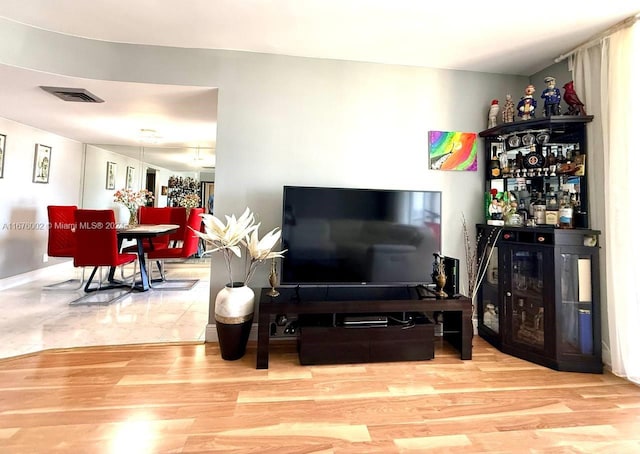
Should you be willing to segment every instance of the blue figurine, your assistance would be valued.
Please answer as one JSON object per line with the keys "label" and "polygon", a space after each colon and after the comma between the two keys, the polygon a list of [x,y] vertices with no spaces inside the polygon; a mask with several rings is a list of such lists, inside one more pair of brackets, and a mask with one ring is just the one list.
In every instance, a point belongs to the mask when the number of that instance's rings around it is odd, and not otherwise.
{"label": "blue figurine", "polygon": [[556,86],[556,79],[550,76],[543,79],[547,87],[542,93],[541,98],[544,99],[544,106],[545,116],[560,115],[560,107],[561,95],[560,91]]}
{"label": "blue figurine", "polygon": [[517,108],[517,112],[519,117],[523,120],[527,120],[535,118],[535,110],[537,106],[537,101],[533,98],[533,94],[535,91],[535,87],[530,84],[525,88],[525,96],[522,97],[518,103]]}

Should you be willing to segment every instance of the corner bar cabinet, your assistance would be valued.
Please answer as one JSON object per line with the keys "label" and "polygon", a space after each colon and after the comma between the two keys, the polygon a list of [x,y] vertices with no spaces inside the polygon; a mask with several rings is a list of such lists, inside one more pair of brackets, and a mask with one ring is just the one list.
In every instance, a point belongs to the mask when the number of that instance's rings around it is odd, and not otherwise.
{"label": "corner bar cabinet", "polygon": [[481,241],[499,228],[498,239],[478,294],[478,331],[480,336],[505,353],[554,369],[564,371],[602,373],[600,324],[598,238],[600,232],[585,229],[519,228],[502,228],[485,224],[477,226]]}

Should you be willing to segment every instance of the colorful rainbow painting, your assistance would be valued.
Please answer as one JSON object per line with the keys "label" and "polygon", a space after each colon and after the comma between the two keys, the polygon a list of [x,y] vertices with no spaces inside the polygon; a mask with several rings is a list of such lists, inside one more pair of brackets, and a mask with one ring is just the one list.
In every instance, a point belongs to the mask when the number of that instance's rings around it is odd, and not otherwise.
{"label": "colorful rainbow painting", "polygon": [[477,148],[476,133],[433,131],[428,131],[430,166],[432,170],[450,170],[477,171]]}

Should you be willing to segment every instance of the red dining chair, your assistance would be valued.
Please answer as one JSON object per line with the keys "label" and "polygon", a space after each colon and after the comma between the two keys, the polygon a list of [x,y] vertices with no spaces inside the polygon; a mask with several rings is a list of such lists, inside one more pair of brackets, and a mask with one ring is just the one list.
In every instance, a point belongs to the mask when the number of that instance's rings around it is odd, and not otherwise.
{"label": "red dining chair", "polygon": [[[181,226],[177,231],[169,235],[165,235],[149,239],[143,243],[143,250],[145,254],[152,250],[159,250],[167,248],[171,244],[174,248],[177,242],[183,240],[187,217],[185,207],[143,207],[139,208],[138,216],[140,224],[172,224]],[[137,253],[137,244],[123,248],[122,252],[126,252]],[[161,264],[158,260],[157,264],[159,271]]]}
{"label": "red dining chair", "polygon": [[[204,208],[191,208],[189,214],[186,226],[183,232],[182,243],[181,247],[168,247],[161,249],[152,250],[147,253],[147,259],[159,261],[159,265],[162,285],[160,287],[167,289],[184,290],[189,289],[197,283],[200,279],[182,279],[166,280],[164,270],[164,261],[168,259],[187,259],[198,252],[199,237],[192,230],[200,231],[202,220],[200,215],[204,212]],[[152,275],[152,267],[150,267],[150,282],[153,282]],[[153,283],[154,288],[158,286]]]}
{"label": "red dining chair", "polygon": [[[139,208],[138,214],[139,224],[176,224],[171,220],[172,208],[166,207],[149,207],[143,206]],[[170,238],[169,234],[157,237],[151,238],[143,244],[143,249],[145,253],[150,250],[166,248],[169,244]],[[137,253],[137,245],[125,247],[121,252],[126,252]]]}
{"label": "red dining chair", "polygon": [[[135,278],[137,267],[137,254],[119,252],[114,210],[94,210],[78,209],[75,214],[76,227],[76,250],[74,256],[74,265],[83,267],[90,266],[94,268],[84,288],[84,292],[89,292],[123,286],[119,285],[102,286],[102,267],[121,267],[130,263],[134,264],[131,287],[135,287]],[[97,270],[100,270],[100,277],[97,288],[89,288]]]}
{"label": "red dining chair", "polygon": [[177,242],[182,241],[184,238],[185,230],[187,222],[187,211],[185,207],[169,207],[170,213],[170,220],[169,224],[180,225],[179,229],[168,237],[171,244],[175,247]]}
{"label": "red dining chair", "polygon": [[[49,226],[48,231],[47,256],[51,257],[66,258],[73,258],[75,253],[76,248],[75,229],[76,231],[75,214],[77,210],[77,206],[73,205],[49,205],[47,208]],[[49,290],[76,290],[82,288],[84,281],[84,269],[83,267],[80,279],[71,279],[61,282],[45,286],[44,289]]]}

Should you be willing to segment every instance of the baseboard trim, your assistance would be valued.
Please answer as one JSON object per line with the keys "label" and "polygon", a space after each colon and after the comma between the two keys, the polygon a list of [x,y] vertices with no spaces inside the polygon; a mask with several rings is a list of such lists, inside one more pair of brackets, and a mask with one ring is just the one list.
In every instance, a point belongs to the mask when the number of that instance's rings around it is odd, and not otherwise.
{"label": "baseboard trim", "polygon": [[50,278],[55,278],[59,280],[64,280],[68,278],[80,278],[81,268],[73,268],[73,261],[65,261],[67,262],[60,263],[24,273],[2,279],[0,279],[0,291],[21,285],[27,284],[35,280]]}

